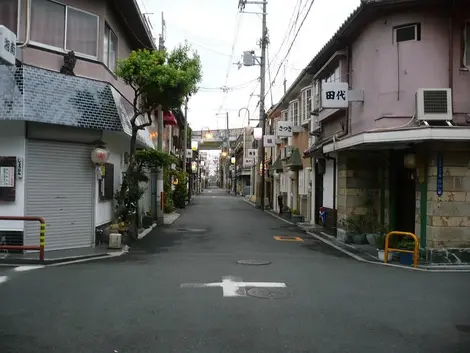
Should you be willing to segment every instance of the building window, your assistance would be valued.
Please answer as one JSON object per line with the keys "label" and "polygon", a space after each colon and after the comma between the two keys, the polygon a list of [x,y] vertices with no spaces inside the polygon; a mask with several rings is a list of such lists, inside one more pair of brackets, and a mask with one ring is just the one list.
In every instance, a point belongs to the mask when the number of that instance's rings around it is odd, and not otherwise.
{"label": "building window", "polygon": [[297,100],[293,101],[292,101],[289,106],[289,119],[293,124],[293,126],[298,126],[299,124],[299,101]]}
{"label": "building window", "polygon": [[410,25],[406,25],[394,28],[394,34],[395,42],[398,43],[408,41],[419,41],[421,38],[421,31],[420,24],[408,24]]}
{"label": "building window", "polygon": [[328,83],[340,82],[341,80],[340,71],[340,67],[338,64],[335,69],[328,74],[324,79],[323,82]]}
{"label": "building window", "polygon": [[463,62],[463,66],[470,68],[470,22],[466,22],[464,27],[464,31],[463,35],[464,41],[463,46],[464,44]]}
{"label": "building window", "polygon": [[306,121],[310,118],[310,113],[312,110],[312,87],[307,87],[302,91],[301,102],[302,107],[301,118],[301,123],[305,122]]}
{"label": "building window", "polygon": [[281,120],[284,121],[288,121],[289,119],[288,110],[283,110],[281,113]]}
{"label": "building window", "polygon": [[99,21],[99,17],[93,14],[48,0],[32,0],[31,19],[31,41],[38,45],[66,51],[72,50],[79,54],[85,55],[97,59]]}
{"label": "building window", "polygon": [[14,33],[17,33],[18,8],[18,0],[2,0],[0,4],[0,24],[6,27]]}
{"label": "building window", "polygon": [[110,70],[114,72],[117,60],[117,44],[118,40],[117,37],[110,27],[106,24],[105,28],[104,37],[104,48],[103,61]]}

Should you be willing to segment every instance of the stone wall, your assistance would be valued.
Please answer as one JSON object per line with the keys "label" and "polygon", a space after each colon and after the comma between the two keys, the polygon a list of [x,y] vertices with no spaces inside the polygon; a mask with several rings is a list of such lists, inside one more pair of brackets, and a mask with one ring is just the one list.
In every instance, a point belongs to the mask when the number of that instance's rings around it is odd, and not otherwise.
{"label": "stone wall", "polygon": [[[369,196],[373,201],[373,207],[380,216],[381,203],[385,201],[385,220],[388,220],[388,203],[389,193],[387,189],[385,191],[385,199],[381,201],[381,185],[388,186],[388,170],[386,166],[386,156],[379,156],[375,154],[366,152],[344,152],[339,155],[338,164],[338,196],[337,201],[338,221],[350,215],[365,215],[367,211],[366,203]],[[383,179],[382,173],[385,173],[385,183]]]}
{"label": "stone wall", "polygon": [[[447,145],[434,146],[429,156],[428,179],[427,206],[427,217],[426,242],[427,248],[440,249],[470,248],[470,146],[462,144],[445,144]],[[437,159],[438,149],[443,157],[443,192],[441,197],[437,196],[437,182],[438,176]]]}

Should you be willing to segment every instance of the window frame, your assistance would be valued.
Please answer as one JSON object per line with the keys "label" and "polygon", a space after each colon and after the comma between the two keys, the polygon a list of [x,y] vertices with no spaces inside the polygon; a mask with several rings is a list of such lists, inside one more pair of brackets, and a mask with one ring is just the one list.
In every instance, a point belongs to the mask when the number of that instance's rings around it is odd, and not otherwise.
{"label": "window frame", "polygon": [[[299,126],[300,124],[300,114],[299,99],[295,99],[289,102],[289,104],[288,113],[289,111],[289,121],[291,121],[294,127],[295,126]],[[291,112],[291,107],[295,107],[293,106],[296,105],[297,115],[294,115],[294,112]]]}
{"label": "window frame", "polygon": [[287,109],[285,109],[281,111],[281,121],[289,121],[289,110]]}
{"label": "window frame", "polygon": [[85,10],[81,9],[53,0],[45,0],[62,6],[65,8],[64,17],[64,41],[63,48],[57,47],[32,40],[29,41],[29,43],[40,48],[42,48],[65,54],[74,49],[67,49],[67,36],[68,14],[68,8],[72,9],[78,12],[81,12],[95,17],[97,22],[96,48],[96,56],[94,56],[84,53],[79,52],[74,50],[76,56],[79,57],[95,60],[97,61],[99,57],[100,20],[100,16]]}
{"label": "window frame", "polygon": [[[417,22],[413,22],[415,23],[410,23],[397,26],[393,27],[393,43],[396,45],[400,43],[409,42],[416,42],[421,40],[421,23]],[[407,28],[410,27],[414,27],[415,38],[411,40],[409,40],[397,42],[397,32],[398,30]]]}
{"label": "window frame", "polygon": [[[106,21],[105,22],[104,26],[103,45],[103,59],[102,61],[107,68],[114,73],[118,61],[118,57],[119,39],[116,33],[112,28],[110,24]],[[104,43],[107,33],[108,28],[110,34],[112,33],[116,38],[116,46],[115,50],[116,52],[114,66],[113,70],[109,65],[109,49],[111,42],[109,37],[108,40],[108,46],[106,49]],[[104,55],[105,51],[107,54],[107,59],[105,63],[104,59]]]}
{"label": "window frame", "polygon": [[[310,86],[304,87],[301,91],[301,105],[300,124],[302,124],[309,120],[309,113],[312,111],[313,107],[312,101],[313,99],[313,85],[308,85]],[[308,93],[310,90],[310,97],[308,97],[307,91]],[[310,110],[309,108],[308,110],[309,106],[310,104]]]}
{"label": "window frame", "polygon": [[465,20],[464,23],[462,36],[463,42],[463,47],[462,64],[462,68],[468,70],[470,69],[470,63],[468,64],[467,65],[467,60],[470,56],[470,38],[467,38],[467,28],[469,28],[470,30],[470,20]]}

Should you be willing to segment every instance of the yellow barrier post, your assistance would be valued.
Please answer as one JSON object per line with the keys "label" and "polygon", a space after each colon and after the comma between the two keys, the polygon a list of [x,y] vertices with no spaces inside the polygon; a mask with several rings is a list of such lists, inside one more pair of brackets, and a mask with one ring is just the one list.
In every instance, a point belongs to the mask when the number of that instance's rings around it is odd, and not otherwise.
{"label": "yellow barrier post", "polygon": [[[409,253],[413,253],[413,262],[415,269],[418,265],[419,255],[419,241],[416,235],[410,232],[392,231],[392,232],[388,233],[385,240],[384,258],[384,262],[387,263],[388,261],[388,251],[391,250],[395,252]],[[414,249],[413,251],[409,250],[390,248],[389,250],[389,239],[391,235],[397,235],[411,237],[414,241]]]}

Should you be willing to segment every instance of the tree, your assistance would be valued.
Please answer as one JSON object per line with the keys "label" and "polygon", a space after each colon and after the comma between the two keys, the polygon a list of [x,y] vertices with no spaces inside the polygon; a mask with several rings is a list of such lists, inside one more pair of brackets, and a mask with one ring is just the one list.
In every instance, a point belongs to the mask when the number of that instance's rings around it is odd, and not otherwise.
{"label": "tree", "polygon": [[165,111],[181,106],[185,98],[196,93],[198,84],[201,80],[202,76],[201,62],[198,54],[192,51],[187,43],[179,46],[170,52],[166,51],[145,50],[132,51],[128,57],[118,62],[115,74],[133,89],[135,95],[132,103],[133,107],[133,114],[130,120],[132,133],[129,150],[129,163],[118,197],[118,214],[125,212],[126,204],[129,200],[129,195],[135,195],[133,202],[137,204],[139,192],[128,192],[132,190],[138,190],[141,172],[136,169],[136,146],[138,130],[143,130],[153,123],[152,117],[155,110],[160,107]]}

